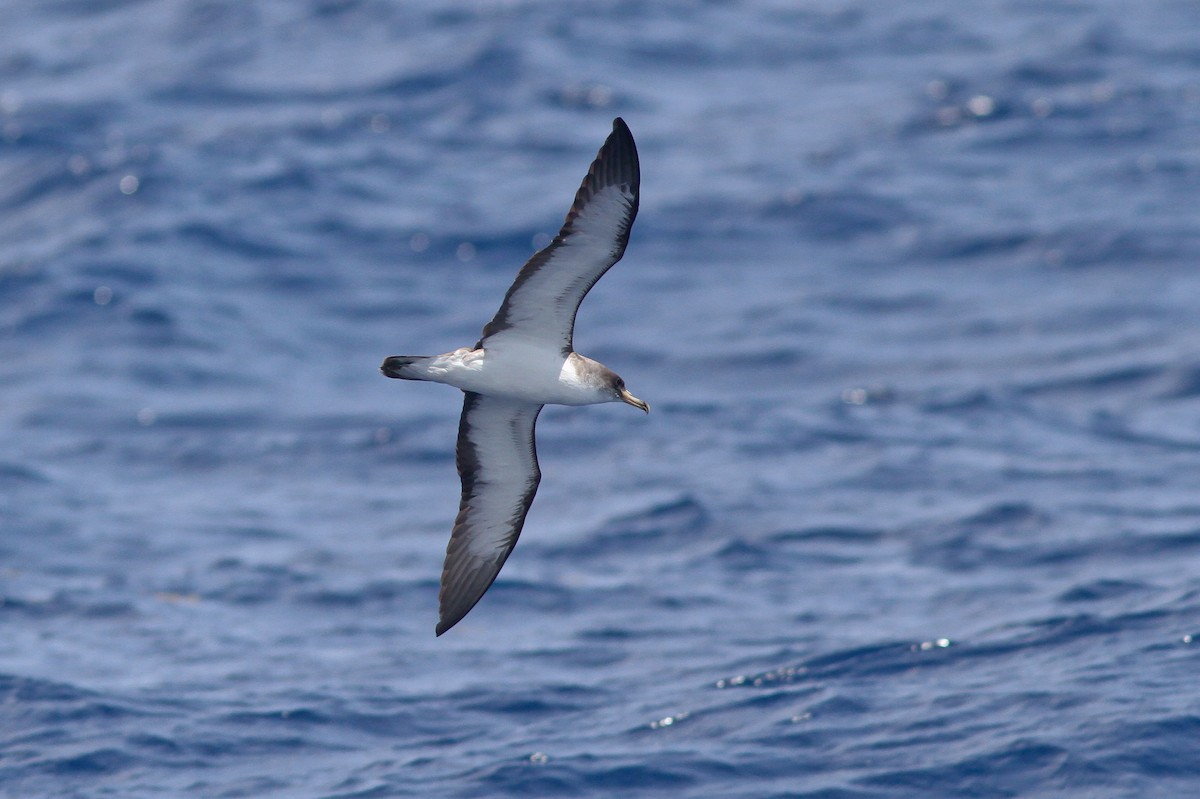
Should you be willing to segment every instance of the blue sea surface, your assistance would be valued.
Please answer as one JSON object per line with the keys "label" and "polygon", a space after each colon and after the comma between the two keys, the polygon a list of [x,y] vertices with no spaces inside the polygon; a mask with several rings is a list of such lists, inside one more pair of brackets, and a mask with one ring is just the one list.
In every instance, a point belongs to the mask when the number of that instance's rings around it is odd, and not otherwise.
{"label": "blue sea surface", "polygon": [[[1188,0],[622,2],[303,0],[26,0],[0,5],[0,796],[18,798],[682,797],[686,799],[891,799],[895,797],[1183,797],[1200,793],[1200,5]],[[582,305],[575,346],[617,370],[653,413],[616,405],[546,409],[538,429],[543,481],[520,542],[494,587],[458,627],[436,639],[438,576],[460,491],[453,456],[461,394],[447,387],[385,380],[376,369],[386,355],[438,353],[473,343],[523,261],[556,231],[590,160],[619,114],[630,124],[642,155],[642,206],[627,253]]]}

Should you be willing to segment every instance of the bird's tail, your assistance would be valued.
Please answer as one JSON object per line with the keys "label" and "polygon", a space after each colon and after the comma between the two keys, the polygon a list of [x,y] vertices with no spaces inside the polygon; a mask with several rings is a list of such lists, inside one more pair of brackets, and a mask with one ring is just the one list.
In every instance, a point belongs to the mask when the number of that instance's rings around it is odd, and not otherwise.
{"label": "bird's tail", "polygon": [[422,368],[430,358],[426,356],[389,356],[379,368],[386,377],[413,380],[422,380],[427,379]]}

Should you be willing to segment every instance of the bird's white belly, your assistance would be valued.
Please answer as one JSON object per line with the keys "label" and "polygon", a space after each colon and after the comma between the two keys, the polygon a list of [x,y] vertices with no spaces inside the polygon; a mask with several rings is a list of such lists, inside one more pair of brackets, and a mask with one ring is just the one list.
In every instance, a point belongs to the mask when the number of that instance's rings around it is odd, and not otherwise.
{"label": "bird's white belly", "polygon": [[605,401],[596,396],[596,390],[580,383],[570,361],[557,350],[510,343],[501,348],[475,350],[464,348],[436,357],[427,367],[430,378],[471,392],[539,404],[585,405]]}

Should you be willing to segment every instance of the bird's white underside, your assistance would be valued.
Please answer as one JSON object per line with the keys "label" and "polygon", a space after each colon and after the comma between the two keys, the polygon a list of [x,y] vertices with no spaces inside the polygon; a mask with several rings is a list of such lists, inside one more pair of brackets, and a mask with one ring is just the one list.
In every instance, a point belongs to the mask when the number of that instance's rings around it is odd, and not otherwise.
{"label": "bird's white underside", "polygon": [[582,380],[577,367],[583,356],[564,357],[558,348],[518,335],[493,336],[482,349],[463,348],[432,358],[420,368],[427,380],[444,383],[482,395],[536,405],[554,404],[571,405],[588,405],[618,400],[612,394]]}

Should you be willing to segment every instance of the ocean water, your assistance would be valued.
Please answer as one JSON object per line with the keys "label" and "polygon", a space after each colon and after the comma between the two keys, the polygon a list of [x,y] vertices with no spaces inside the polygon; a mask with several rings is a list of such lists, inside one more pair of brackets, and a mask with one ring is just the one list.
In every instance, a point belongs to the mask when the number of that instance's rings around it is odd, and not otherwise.
{"label": "ocean water", "polygon": [[[58,0],[0,6],[0,797],[685,797],[871,799],[898,797],[1184,797],[1200,792],[1200,5],[1182,0],[684,3]],[[437,578],[459,491],[452,457],[460,395],[449,387],[384,380],[376,367],[390,353],[436,353],[474,342],[523,260],[559,226],[584,170],[618,114],[633,128],[643,161],[642,207],[626,257],[595,287],[579,314],[578,349],[611,365],[651,407],[547,408],[538,427],[544,481],[520,542],[493,589],[459,627],[435,639]]]}

